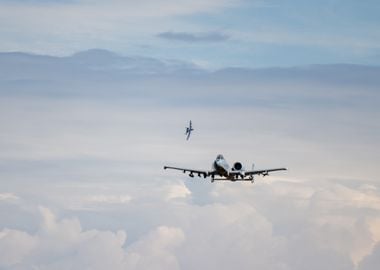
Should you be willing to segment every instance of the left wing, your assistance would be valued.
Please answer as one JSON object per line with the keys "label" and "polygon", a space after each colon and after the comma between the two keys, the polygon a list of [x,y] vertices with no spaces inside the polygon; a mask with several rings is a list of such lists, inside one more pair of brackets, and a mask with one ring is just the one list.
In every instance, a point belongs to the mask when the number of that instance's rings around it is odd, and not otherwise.
{"label": "left wing", "polygon": [[205,178],[211,174],[213,172],[201,170],[197,170],[191,169],[183,168],[168,166],[164,166],[165,171],[167,169],[179,170],[184,172],[183,173],[189,172],[190,173],[189,175],[190,177],[194,177],[194,174],[198,174],[199,177],[202,176]]}
{"label": "left wing", "polygon": [[277,168],[273,169],[259,170],[245,171],[244,175],[245,174],[247,176],[257,175],[261,175],[265,176],[269,175],[269,172],[278,171],[287,170],[287,168]]}

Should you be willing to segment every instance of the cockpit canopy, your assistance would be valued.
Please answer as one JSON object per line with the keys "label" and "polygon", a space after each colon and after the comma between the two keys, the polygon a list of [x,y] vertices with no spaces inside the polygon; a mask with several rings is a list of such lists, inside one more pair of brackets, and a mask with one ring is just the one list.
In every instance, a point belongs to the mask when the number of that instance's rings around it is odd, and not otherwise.
{"label": "cockpit canopy", "polygon": [[220,155],[217,155],[216,159],[219,160],[224,159],[223,155],[219,154]]}

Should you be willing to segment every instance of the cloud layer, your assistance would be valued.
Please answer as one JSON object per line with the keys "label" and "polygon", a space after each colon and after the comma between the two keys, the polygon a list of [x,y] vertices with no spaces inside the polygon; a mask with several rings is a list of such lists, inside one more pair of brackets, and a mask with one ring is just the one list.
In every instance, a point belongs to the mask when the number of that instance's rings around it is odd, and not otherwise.
{"label": "cloud layer", "polygon": [[[307,267],[314,269],[376,269],[376,255],[380,238],[379,226],[380,222],[379,207],[380,194],[377,187],[369,189],[363,186],[356,190],[334,182],[321,182],[317,185],[310,183],[300,183],[296,184],[285,181],[279,181],[273,184],[260,183],[256,185],[224,184],[213,185],[208,195],[211,201],[203,205],[194,204],[188,199],[176,199],[166,200],[164,194],[156,199],[153,205],[137,200],[126,206],[117,210],[114,206],[107,205],[107,211],[99,209],[92,212],[80,211],[68,212],[78,217],[59,218],[50,209],[43,207],[31,208],[33,215],[39,216],[38,226],[32,232],[5,228],[0,231],[0,264],[3,269],[29,269],[35,267],[42,269],[102,269],[106,268],[121,269],[146,269],[147,267],[157,269],[193,269],[197,267],[228,269],[235,265],[242,269],[250,269],[255,266],[264,269],[303,269]],[[145,221],[144,229],[138,233],[138,237],[132,235],[134,231],[123,228],[98,229],[101,219],[94,223],[88,221],[96,217],[111,221],[113,215],[119,215],[120,224],[138,223]],[[15,214],[21,215],[24,206],[21,202]],[[195,197],[200,196],[195,190],[190,196]],[[159,187],[150,184],[146,187],[155,189]],[[284,193],[288,189],[293,191]],[[67,201],[71,199],[68,194]]]}
{"label": "cloud layer", "polygon": [[[224,269],[356,269],[360,270],[377,269],[380,235],[380,189],[377,166],[380,128],[375,119],[379,118],[378,100],[379,68],[366,66],[338,65],[264,69],[226,69],[213,72],[205,71],[188,64],[141,57],[122,57],[109,51],[93,50],[62,58],[14,53],[0,55],[0,127],[0,268],[5,269],[172,269],[193,269],[197,268]],[[181,173],[164,171],[162,165],[177,165],[208,170],[212,161],[219,152],[231,163],[238,160],[248,168],[255,162],[255,168],[286,166],[290,171],[256,179],[255,183],[212,183],[202,178],[191,179]],[[193,120],[195,130],[190,141],[184,139],[184,127],[189,119]]]}

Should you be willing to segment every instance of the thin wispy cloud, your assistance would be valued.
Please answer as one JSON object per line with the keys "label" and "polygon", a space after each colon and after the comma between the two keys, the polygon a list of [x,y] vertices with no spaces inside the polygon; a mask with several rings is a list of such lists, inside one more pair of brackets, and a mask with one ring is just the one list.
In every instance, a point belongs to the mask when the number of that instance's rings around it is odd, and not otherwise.
{"label": "thin wispy cloud", "polygon": [[177,32],[167,31],[169,32],[164,32],[157,34],[158,37],[169,40],[177,41],[190,42],[190,43],[197,42],[222,42],[228,40],[230,37],[226,34],[219,32],[213,32],[195,33],[181,32]]}

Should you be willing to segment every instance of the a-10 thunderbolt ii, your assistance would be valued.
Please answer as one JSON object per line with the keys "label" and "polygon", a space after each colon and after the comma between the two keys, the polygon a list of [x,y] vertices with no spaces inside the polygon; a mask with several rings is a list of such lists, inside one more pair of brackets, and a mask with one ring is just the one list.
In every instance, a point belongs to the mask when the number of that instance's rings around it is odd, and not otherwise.
{"label": "a-10 thunderbolt ii", "polygon": [[168,166],[164,166],[164,169],[171,169],[183,171],[184,174],[188,172],[190,177],[194,177],[195,174],[199,177],[203,176],[204,178],[211,177],[211,182],[214,182],[215,180],[240,181],[249,181],[254,182],[254,175],[258,175],[267,176],[271,172],[278,171],[287,170],[287,168],[276,168],[270,169],[254,170],[252,165],[252,170],[245,170],[243,166],[240,162],[235,162],[231,168],[229,166],[227,162],[220,153],[212,164],[212,168],[210,171],[202,170],[191,169],[176,167]]}
{"label": "a-10 thunderbolt ii", "polygon": [[190,119],[189,124],[189,125],[190,126],[186,127],[185,135],[187,135],[186,140],[189,140],[191,133],[194,129],[193,129],[192,125],[192,121]]}

